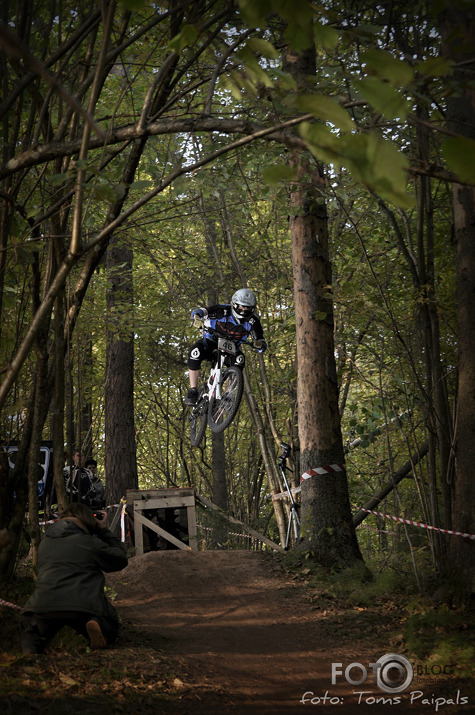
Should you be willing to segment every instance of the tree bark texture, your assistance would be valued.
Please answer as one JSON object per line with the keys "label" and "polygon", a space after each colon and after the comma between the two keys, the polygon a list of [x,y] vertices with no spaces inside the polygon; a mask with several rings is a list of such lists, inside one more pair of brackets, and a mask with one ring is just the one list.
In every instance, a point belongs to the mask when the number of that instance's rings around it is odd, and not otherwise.
{"label": "tree bark texture", "polygon": [[108,333],[106,356],[105,405],[105,456],[106,500],[108,504],[115,503],[126,495],[126,489],[138,489],[134,411],[134,336],[128,320],[132,314],[133,304],[132,251],[114,239],[109,248],[107,256],[107,264],[109,276],[109,287],[107,291]]}
{"label": "tree bark texture", "polygon": [[[332,279],[328,248],[327,217],[325,201],[319,190],[323,180],[318,170],[307,161],[296,157],[295,164],[298,169],[297,183],[291,193],[291,226],[294,291],[296,319],[297,384],[298,416],[301,472],[334,464],[344,464],[344,455],[338,404],[338,390],[334,349],[333,322],[333,309],[330,291]],[[342,471],[313,476],[302,483],[301,526],[301,542],[298,548],[310,551],[320,563],[327,565],[349,565],[361,557],[351,515],[346,472]]]}
{"label": "tree bark texture", "polygon": [[[458,345],[458,396],[455,438],[456,470],[453,488],[454,492],[452,508],[452,528],[463,533],[475,534],[475,481],[473,477],[473,466],[475,462],[475,188],[454,185],[454,218],[457,248],[456,266],[459,340]],[[473,592],[475,588],[475,541],[454,536],[450,543],[451,562],[464,574],[466,590]]]}
{"label": "tree bark texture", "polygon": [[[458,370],[457,401],[454,442],[455,458],[455,474],[453,484],[452,515],[452,529],[464,533],[475,534],[475,482],[473,476],[473,466],[475,462],[475,187],[453,184],[453,216],[456,247],[456,289],[458,312]],[[447,12],[445,29],[448,55],[457,63],[454,72],[454,80],[462,89],[450,96],[447,107],[448,128],[475,141],[475,91],[466,78],[466,67],[475,59],[475,9],[467,6],[463,14],[457,16],[452,12]],[[462,587],[467,597],[475,591],[475,541],[454,535],[449,542],[450,563],[462,578]]]}

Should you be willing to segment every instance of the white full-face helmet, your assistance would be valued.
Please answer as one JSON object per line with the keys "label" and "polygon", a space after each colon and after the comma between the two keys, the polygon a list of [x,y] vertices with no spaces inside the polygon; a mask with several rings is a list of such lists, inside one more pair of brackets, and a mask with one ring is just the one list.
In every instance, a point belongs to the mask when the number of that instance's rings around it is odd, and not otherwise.
{"label": "white full-face helmet", "polygon": [[240,321],[249,318],[255,310],[257,302],[256,297],[253,291],[247,288],[243,288],[236,291],[232,297],[231,304],[232,313],[235,319]]}

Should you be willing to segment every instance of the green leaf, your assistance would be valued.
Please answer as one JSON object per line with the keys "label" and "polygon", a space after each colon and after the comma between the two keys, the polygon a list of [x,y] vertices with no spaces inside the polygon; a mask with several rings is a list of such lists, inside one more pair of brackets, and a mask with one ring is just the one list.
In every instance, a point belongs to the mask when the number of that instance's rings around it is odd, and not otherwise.
{"label": "green leaf", "polygon": [[362,61],[365,63],[370,74],[374,74],[388,81],[393,85],[397,87],[405,87],[411,83],[414,77],[414,69],[406,62],[385,51],[371,48],[364,51],[362,55]]}
{"label": "green leaf", "polygon": [[249,48],[254,52],[267,58],[272,59],[278,59],[280,55],[276,49],[271,43],[264,39],[257,37],[252,37],[246,43]]}
{"label": "green leaf", "polygon": [[310,151],[321,161],[334,165],[338,168],[344,167],[352,173],[354,178],[362,183],[382,197],[404,208],[408,208],[414,206],[414,200],[406,192],[408,160],[398,149],[396,145],[384,139],[376,132],[370,132],[366,134],[349,134],[338,136],[322,124],[314,125],[308,123],[303,123],[300,127],[300,133]]}
{"label": "green leaf", "polygon": [[259,27],[265,24],[265,19],[272,11],[272,0],[238,0],[238,2],[240,13],[245,23],[252,27]]}
{"label": "green leaf", "polygon": [[131,189],[138,189],[138,190],[151,188],[154,185],[152,180],[138,180],[133,182],[130,186]]}
{"label": "green leaf", "polygon": [[327,317],[327,312],[325,311],[315,311],[314,316],[317,321],[322,321],[326,319]]}
{"label": "green leaf", "polygon": [[117,201],[117,195],[113,187],[107,184],[97,184],[92,191],[94,195],[100,200],[109,203]]}
{"label": "green leaf", "polygon": [[460,136],[449,138],[443,141],[441,149],[444,158],[450,170],[454,172],[462,183],[475,184],[475,140],[465,137]]}
{"label": "green leaf", "polygon": [[193,44],[196,40],[198,36],[198,32],[195,26],[190,24],[182,25],[182,28],[180,32],[172,38],[168,44],[168,49],[172,51],[179,52],[185,48]]}
{"label": "green leaf", "polygon": [[119,0],[118,4],[128,10],[137,11],[141,9],[145,4],[146,0]]}
{"label": "green leaf", "polygon": [[327,25],[323,25],[317,22],[313,25],[313,33],[316,46],[321,47],[326,50],[334,50],[339,40],[339,34],[335,29]]}
{"label": "green leaf", "polygon": [[345,109],[340,105],[338,101],[328,96],[315,94],[316,95],[301,95],[296,100],[296,104],[299,110],[306,113],[310,113],[316,118],[330,123],[345,131],[352,131],[355,127],[353,120]]}
{"label": "green leaf", "polygon": [[64,174],[60,173],[61,174],[55,174],[50,177],[50,183],[56,186],[59,186],[65,183],[71,178],[68,174]]}
{"label": "green leaf", "polygon": [[271,186],[276,186],[281,181],[289,182],[296,178],[297,174],[297,168],[290,166],[287,164],[277,164],[267,168],[263,171],[262,178],[264,182]]}
{"label": "green leaf", "polygon": [[404,119],[406,118],[410,108],[405,97],[389,84],[375,77],[367,77],[355,82],[355,87],[363,99],[364,99],[378,112],[382,114],[389,119],[399,118]]}
{"label": "green leaf", "polygon": [[269,76],[264,69],[263,69],[255,59],[251,62],[246,62],[245,67],[245,72],[249,80],[255,84],[262,84],[267,87],[273,87],[272,81]]}
{"label": "green leaf", "polygon": [[409,164],[407,157],[403,154],[395,144],[382,138],[377,132],[372,132],[367,135],[367,154],[368,162],[366,178],[366,184],[380,196],[403,208],[409,208],[414,206],[414,199],[407,192],[407,172]]}
{"label": "green leaf", "polygon": [[126,192],[126,185],[123,183],[125,182],[121,182],[114,186],[114,190],[116,197],[117,200],[121,200],[124,196]]}
{"label": "green leaf", "polygon": [[232,97],[238,101],[242,100],[241,81],[237,81],[240,76],[238,72],[233,72],[229,75],[222,75],[218,83],[227,90],[231,92]]}
{"label": "green leaf", "polygon": [[416,69],[419,74],[428,77],[437,77],[452,74],[454,64],[452,60],[442,57],[430,57],[425,60],[417,64]]}
{"label": "green leaf", "polygon": [[273,73],[279,83],[284,90],[289,90],[293,91],[297,89],[297,84],[295,80],[291,75],[280,70],[274,67]]}
{"label": "green leaf", "polygon": [[320,160],[327,163],[334,163],[337,167],[341,166],[342,151],[344,150],[344,145],[341,139],[335,134],[331,132],[329,128],[321,124],[311,124],[308,122],[302,122],[299,126],[299,132],[311,152]]}
{"label": "green leaf", "polygon": [[297,22],[290,22],[285,30],[284,37],[294,51],[301,52],[313,46],[314,42],[312,26],[311,24],[307,24],[303,25]]}

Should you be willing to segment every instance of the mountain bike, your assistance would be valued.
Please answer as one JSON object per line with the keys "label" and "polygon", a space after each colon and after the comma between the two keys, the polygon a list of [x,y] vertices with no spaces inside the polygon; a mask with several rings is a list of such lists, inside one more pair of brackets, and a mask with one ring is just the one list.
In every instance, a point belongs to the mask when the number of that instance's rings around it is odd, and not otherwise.
{"label": "mountain bike", "polygon": [[214,335],[217,340],[217,348],[214,353],[210,371],[207,381],[199,388],[197,401],[190,415],[190,439],[192,446],[197,447],[201,443],[208,425],[213,433],[221,433],[230,425],[239,408],[243,393],[244,383],[242,368],[235,365],[234,360],[238,350],[238,345],[246,344],[257,350],[251,340],[243,343],[228,337],[210,327],[206,327],[206,331]]}

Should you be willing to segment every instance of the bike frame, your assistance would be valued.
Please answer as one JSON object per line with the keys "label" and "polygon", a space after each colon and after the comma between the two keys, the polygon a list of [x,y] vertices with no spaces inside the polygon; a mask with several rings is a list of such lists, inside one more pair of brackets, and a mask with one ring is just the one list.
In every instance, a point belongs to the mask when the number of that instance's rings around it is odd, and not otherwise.
{"label": "bike frame", "polygon": [[[217,345],[213,353],[207,378],[201,383],[197,401],[190,416],[190,433],[192,446],[198,447],[206,431],[205,412],[206,408],[207,422],[212,432],[218,434],[229,426],[237,413],[242,397],[244,385],[242,374],[244,365],[240,362],[237,366],[235,359],[228,362],[228,355],[234,358],[240,351],[241,344],[246,344],[256,350],[257,349],[252,341],[241,341],[225,337],[221,333],[210,326],[203,327],[201,323],[202,332],[209,332],[215,338]],[[229,378],[223,391],[222,381],[229,373]]]}
{"label": "bike frame", "polygon": [[236,352],[235,344],[231,341],[219,337],[216,361],[211,367],[207,382],[207,393],[209,401],[214,395],[217,400],[221,400],[221,373],[224,366],[226,354],[235,354]]}

